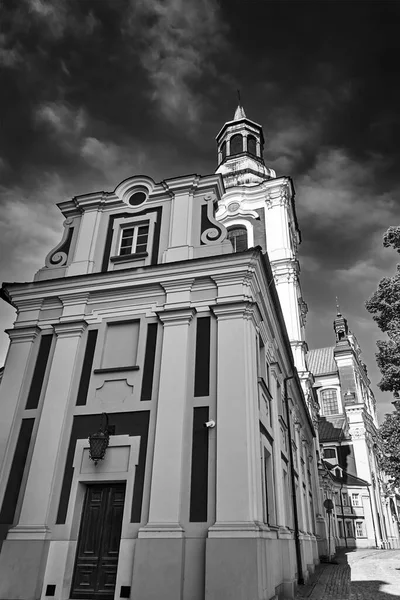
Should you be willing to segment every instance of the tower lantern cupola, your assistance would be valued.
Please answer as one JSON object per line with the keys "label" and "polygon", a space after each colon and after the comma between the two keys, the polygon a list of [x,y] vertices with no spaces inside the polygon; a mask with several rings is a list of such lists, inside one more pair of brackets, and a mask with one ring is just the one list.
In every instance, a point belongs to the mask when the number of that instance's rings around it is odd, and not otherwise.
{"label": "tower lantern cupola", "polygon": [[261,125],[247,118],[243,107],[239,103],[234,114],[233,120],[226,122],[216,137],[218,152],[218,164],[217,173],[221,173],[224,178],[225,187],[231,187],[235,185],[256,185],[265,180],[276,177],[275,171],[266,167],[263,158],[264,137]]}
{"label": "tower lantern cupola", "polygon": [[348,327],[347,320],[341,313],[339,307],[338,309],[336,318],[334,321],[334,329],[336,336],[336,343],[348,341],[348,337],[349,331]]}

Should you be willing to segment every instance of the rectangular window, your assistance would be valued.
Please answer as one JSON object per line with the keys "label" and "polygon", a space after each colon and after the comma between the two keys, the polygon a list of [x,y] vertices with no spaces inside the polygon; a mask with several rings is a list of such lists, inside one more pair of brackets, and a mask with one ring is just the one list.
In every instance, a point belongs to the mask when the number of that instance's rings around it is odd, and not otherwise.
{"label": "rectangular window", "polygon": [[342,520],[340,520],[338,521],[339,529],[339,537],[342,538],[344,537],[343,523]]}
{"label": "rectangular window", "polygon": [[50,352],[53,335],[51,334],[46,334],[41,337],[39,349],[31,384],[25,409],[37,409],[42,389]]}
{"label": "rectangular window", "polygon": [[324,454],[324,459],[336,459],[336,452],[334,448],[324,448],[323,452]]}
{"label": "rectangular window", "polygon": [[191,481],[190,492],[190,522],[207,522],[208,509],[208,466],[209,444],[209,429],[203,425],[209,420],[209,407],[195,407],[193,410],[193,426],[192,449]]}
{"label": "rectangular window", "polygon": [[123,227],[122,232],[119,255],[124,255],[144,253],[147,252],[147,248],[149,232],[149,224],[142,224],[124,228]]}
{"label": "rectangular window", "polygon": [[264,494],[265,522],[270,525],[274,525],[276,523],[275,514],[275,490],[273,472],[273,465],[272,456],[270,452],[264,447],[263,453],[264,463],[264,471],[263,475],[264,483]]}
{"label": "rectangular window", "polygon": [[343,506],[348,506],[348,497],[347,493],[342,492],[344,493],[342,493],[342,498]]}
{"label": "rectangular window", "polygon": [[103,353],[102,364],[102,368],[132,367],[136,365],[139,330],[139,321],[124,321],[126,322],[108,323],[107,328]]}
{"label": "rectangular window", "polygon": [[210,317],[202,317],[197,319],[196,336],[195,370],[194,393],[194,397],[209,396],[210,368],[210,327],[211,321]]}
{"label": "rectangular window", "polygon": [[337,397],[337,393],[336,389],[330,388],[332,389],[326,389],[321,392],[322,407],[323,415],[331,415],[339,413]]}
{"label": "rectangular window", "polygon": [[22,419],[20,430],[8,479],[0,515],[0,524],[13,524],[16,506],[18,501],[24,471],[32,434],[34,422],[34,418]]}
{"label": "rectangular window", "polygon": [[157,336],[158,327],[156,323],[152,323],[148,325],[147,332],[147,336],[143,374],[141,396],[141,401],[151,400],[152,394],[155,360]]}
{"label": "rectangular window", "polygon": [[90,330],[88,333],[80,380],[78,391],[77,400],[76,405],[85,405],[86,403],[92,369],[94,354],[95,350],[98,331],[96,330]]}
{"label": "rectangular window", "polygon": [[356,524],[356,537],[365,537],[364,530],[364,523],[361,521],[357,521]]}
{"label": "rectangular window", "polygon": [[347,521],[345,522],[346,530],[347,537],[354,537],[353,529],[353,525],[351,521]]}
{"label": "rectangular window", "polygon": [[360,497],[358,493],[353,493],[351,494],[352,504],[354,506],[360,506]]}

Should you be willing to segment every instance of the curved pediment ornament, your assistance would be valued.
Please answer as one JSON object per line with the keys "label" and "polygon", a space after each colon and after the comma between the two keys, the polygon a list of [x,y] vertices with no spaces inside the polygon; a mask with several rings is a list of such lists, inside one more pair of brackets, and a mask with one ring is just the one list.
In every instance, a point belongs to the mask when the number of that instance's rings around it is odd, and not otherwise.
{"label": "curved pediment ornament", "polygon": [[206,203],[201,205],[201,223],[200,240],[202,245],[210,245],[219,244],[224,241],[227,236],[227,231],[224,225],[217,221],[214,215],[215,211],[216,197],[212,192],[203,196]]}
{"label": "curved pediment ornament", "polygon": [[73,218],[67,218],[63,223],[65,230],[61,241],[46,257],[45,262],[45,266],[49,268],[65,266],[67,262],[72,240],[74,229],[75,228],[71,226],[73,222]]}

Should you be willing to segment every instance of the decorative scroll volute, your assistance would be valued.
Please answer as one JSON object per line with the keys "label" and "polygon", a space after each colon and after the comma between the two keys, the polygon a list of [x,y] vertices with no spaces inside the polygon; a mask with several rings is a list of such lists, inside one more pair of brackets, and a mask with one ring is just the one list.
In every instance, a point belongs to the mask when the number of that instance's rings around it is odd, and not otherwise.
{"label": "decorative scroll volute", "polygon": [[225,240],[227,236],[227,230],[222,224],[215,219],[214,212],[214,207],[216,200],[216,194],[210,193],[203,196],[206,203],[201,206],[201,231],[200,236],[201,244],[206,245],[210,245],[219,244]]}
{"label": "decorative scroll volute", "polygon": [[74,228],[70,226],[73,222],[73,218],[68,218],[63,223],[65,230],[62,239],[58,245],[47,255],[45,260],[45,264],[47,268],[51,268],[65,266],[67,262],[69,252],[71,245]]}

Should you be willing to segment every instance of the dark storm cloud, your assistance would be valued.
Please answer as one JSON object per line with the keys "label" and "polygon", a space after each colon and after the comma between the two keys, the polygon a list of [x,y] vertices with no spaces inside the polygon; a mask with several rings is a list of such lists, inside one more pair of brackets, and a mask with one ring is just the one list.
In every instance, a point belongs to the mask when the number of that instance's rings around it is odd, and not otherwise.
{"label": "dark storm cloud", "polygon": [[[310,346],[332,344],[332,322],[337,294],[366,353],[374,382],[379,378],[373,359],[378,332],[362,306],[382,276],[393,271],[393,257],[381,247],[380,236],[389,225],[398,223],[400,180],[397,167],[400,153],[398,146],[400,90],[398,74],[400,3],[351,1],[181,0],[25,0],[1,4],[0,64],[2,129],[0,139],[0,240],[2,280],[27,280],[42,265],[46,253],[60,240],[62,225],[55,203],[66,197],[99,189],[114,189],[118,182],[134,173],[145,173],[158,180],[190,172],[205,174],[215,171],[215,134],[235,110],[236,88],[240,88],[247,115],[264,126],[265,160],[280,175],[292,175],[297,192],[296,203],[303,239],[301,254],[303,291],[310,308],[308,333]],[[11,315],[5,310],[5,326],[10,324]]]}

